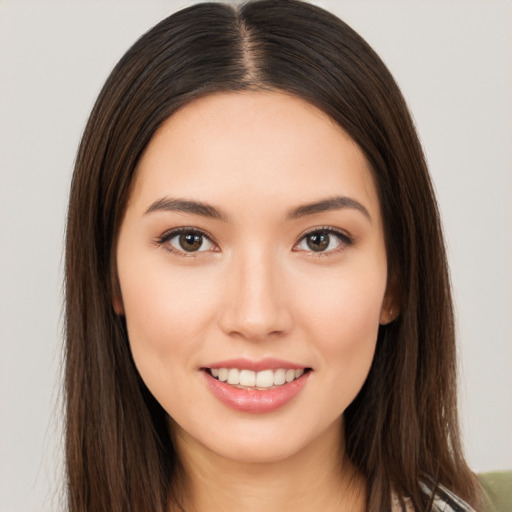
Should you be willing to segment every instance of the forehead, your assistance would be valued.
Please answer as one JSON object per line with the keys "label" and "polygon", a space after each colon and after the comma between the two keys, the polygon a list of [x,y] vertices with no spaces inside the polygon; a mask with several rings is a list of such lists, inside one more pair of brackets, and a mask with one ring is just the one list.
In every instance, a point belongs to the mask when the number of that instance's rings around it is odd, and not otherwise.
{"label": "forehead", "polygon": [[142,156],[137,171],[131,199],[154,200],[156,195],[195,197],[213,202],[235,206],[238,199],[244,209],[252,199],[272,205],[276,202],[306,202],[313,199],[335,195],[354,196],[368,205],[368,209],[378,215],[379,203],[373,177],[362,151],[346,132],[327,115],[311,104],[297,97],[281,92],[213,93],[187,104],[165,121],[154,135]]}

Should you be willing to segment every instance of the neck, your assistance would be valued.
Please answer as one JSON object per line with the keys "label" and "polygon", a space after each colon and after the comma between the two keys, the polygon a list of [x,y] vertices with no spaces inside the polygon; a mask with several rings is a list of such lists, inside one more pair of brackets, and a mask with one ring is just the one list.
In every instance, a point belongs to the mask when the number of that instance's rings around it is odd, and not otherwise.
{"label": "neck", "polygon": [[364,479],[345,455],[341,424],[336,423],[330,430],[297,453],[283,460],[256,463],[228,460],[210,451],[193,440],[185,438],[179,430],[175,434],[183,469],[183,484],[185,491],[184,509],[188,512],[212,512],[220,510],[227,512],[262,512],[281,512],[288,509],[297,512],[349,512],[364,511],[366,502],[366,488]]}

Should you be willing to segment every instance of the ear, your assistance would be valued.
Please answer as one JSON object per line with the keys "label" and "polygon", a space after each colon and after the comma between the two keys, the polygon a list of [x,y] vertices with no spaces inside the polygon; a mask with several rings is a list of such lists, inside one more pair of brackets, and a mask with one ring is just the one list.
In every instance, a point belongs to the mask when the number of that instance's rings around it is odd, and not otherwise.
{"label": "ear", "polygon": [[124,315],[124,308],[121,291],[119,281],[116,272],[112,272],[112,289],[113,291],[112,302],[114,310],[117,315]]}
{"label": "ear", "polygon": [[121,316],[124,315],[124,306],[123,304],[121,295],[116,293],[113,297],[113,307],[116,314]]}
{"label": "ear", "polygon": [[385,295],[382,304],[379,323],[382,325],[386,325],[394,321],[399,316],[400,312],[400,302],[398,296],[398,288],[396,284],[396,280],[392,278],[388,283]]}

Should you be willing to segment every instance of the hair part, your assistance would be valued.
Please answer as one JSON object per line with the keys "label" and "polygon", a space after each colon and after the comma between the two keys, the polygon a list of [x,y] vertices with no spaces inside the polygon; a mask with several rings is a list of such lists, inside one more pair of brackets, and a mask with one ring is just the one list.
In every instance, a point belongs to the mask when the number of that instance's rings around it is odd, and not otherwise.
{"label": "hair part", "polygon": [[404,100],[389,71],[365,41],[339,19],[320,8],[295,0],[260,0],[235,7],[223,4],[198,4],[171,15],[140,38],[117,64],[99,95],[81,141],[71,187],[66,240],[66,462],[70,512],[168,511],[171,504],[180,509],[180,465],[168,428],[167,415],[142,382],[130,353],[125,321],[113,308],[116,286],[112,274],[116,238],[140,156],[162,122],[187,103],[207,94],[230,91],[273,90],[288,92],[310,102],[333,118],[358,144],[369,162],[381,201],[390,278],[399,298],[400,316],[380,329],[374,362],[363,388],[345,412],[345,434],[349,458],[368,481],[368,511],[389,511],[392,490],[410,498],[416,510],[429,510],[431,500],[421,487],[442,484],[473,505],[477,500],[477,486],[462,454],[457,420],[455,339],[450,285],[438,210],[422,150]]}

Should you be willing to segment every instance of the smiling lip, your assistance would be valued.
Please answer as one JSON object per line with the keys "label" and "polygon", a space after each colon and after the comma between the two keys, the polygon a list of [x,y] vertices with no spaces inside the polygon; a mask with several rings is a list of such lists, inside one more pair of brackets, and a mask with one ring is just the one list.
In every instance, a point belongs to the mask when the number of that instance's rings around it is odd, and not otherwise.
{"label": "smiling lip", "polygon": [[255,389],[239,388],[218,380],[212,376],[208,370],[214,368],[234,368],[256,371],[284,369],[307,370],[304,366],[276,359],[265,359],[258,361],[252,361],[245,359],[233,359],[214,363],[201,369],[207,384],[214,395],[223,403],[234,410],[251,413],[265,413],[274,411],[284,406],[299,394],[306,384],[311,371],[307,371],[297,379],[279,386],[266,389]]}

